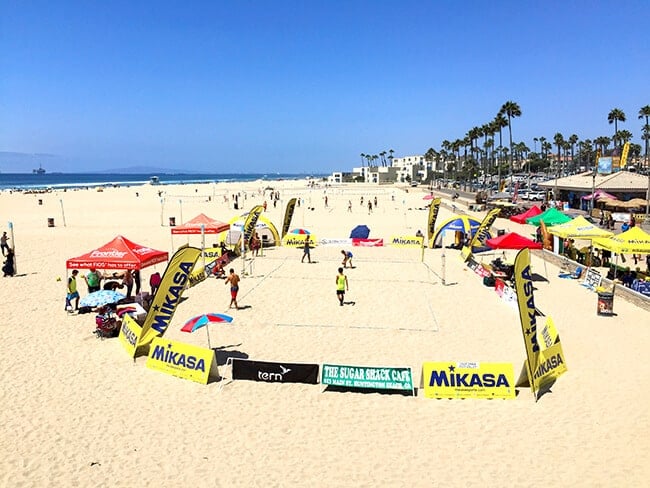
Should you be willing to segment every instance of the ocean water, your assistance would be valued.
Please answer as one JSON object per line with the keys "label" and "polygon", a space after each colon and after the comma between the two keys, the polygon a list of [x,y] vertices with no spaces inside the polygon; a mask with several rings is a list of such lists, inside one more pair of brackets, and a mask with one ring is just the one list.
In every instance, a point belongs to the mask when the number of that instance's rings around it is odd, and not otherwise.
{"label": "ocean water", "polygon": [[[150,182],[151,174],[69,173],[47,173],[43,174],[21,173],[0,173],[0,190],[14,189],[19,190],[32,190],[74,188],[105,186],[126,186],[141,185]],[[240,174],[155,174],[159,179],[159,185],[170,184],[228,182],[287,179],[301,179],[310,176],[317,177],[321,175],[273,173],[274,174],[242,173]]]}

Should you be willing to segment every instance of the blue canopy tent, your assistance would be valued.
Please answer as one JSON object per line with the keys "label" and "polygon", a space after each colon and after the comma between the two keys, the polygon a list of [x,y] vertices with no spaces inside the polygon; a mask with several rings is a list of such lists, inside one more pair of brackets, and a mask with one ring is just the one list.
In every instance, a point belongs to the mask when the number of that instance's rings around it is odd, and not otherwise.
{"label": "blue canopy tent", "polygon": [[464,214],[449,218],[440,225],[436,230],[433,238],[434,242],[434,247],[442,247],[442,238],[443,232],[459,232],[464,235],[470,232],[472,237],[475,233],[480,225],[481,221],[473,217]]}
{"label": "blue canopy tent", "polygon": [[366,239],[368,238],[370,233],[370,229],[365,225],[359,225],[352,229],[352,230],[350,234],[350,238],[357,238]]}

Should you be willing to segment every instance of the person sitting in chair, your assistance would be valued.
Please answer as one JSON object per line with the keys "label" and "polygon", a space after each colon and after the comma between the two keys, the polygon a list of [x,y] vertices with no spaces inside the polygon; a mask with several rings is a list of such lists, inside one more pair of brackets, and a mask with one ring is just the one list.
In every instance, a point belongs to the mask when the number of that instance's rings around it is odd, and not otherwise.
{"label": "person sitting in chair", "polygon": [[223,267],[223,263],[221,261],[217,261],[215,268],[213,270],[213,275],[217,278],[225,278],[225,271]]}

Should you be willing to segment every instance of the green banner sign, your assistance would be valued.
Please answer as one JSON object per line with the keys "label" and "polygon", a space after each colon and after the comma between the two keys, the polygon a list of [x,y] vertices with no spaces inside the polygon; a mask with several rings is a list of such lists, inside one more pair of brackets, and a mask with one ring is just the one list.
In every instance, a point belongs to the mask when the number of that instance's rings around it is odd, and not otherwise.
{"label": "green banner sign", "polygon": [[408,390],[413,391],[413,384],[411,368],[368,367],[362,366],[354,366],[334,365],[324,364],[321,370],[321,384],[341,387],[356,388],[398,390]]}

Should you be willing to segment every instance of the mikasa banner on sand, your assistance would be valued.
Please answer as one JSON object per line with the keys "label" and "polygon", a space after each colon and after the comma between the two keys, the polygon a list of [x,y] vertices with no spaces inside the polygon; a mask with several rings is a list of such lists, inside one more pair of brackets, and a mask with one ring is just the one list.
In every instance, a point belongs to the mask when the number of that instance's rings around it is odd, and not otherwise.
{"label": "mikasa banner on sand", "polygon": [[537,320],[538,315],[534,299],[534,286],[532,281],[530,265],[530,250],[526,248],[521,250],[517,255],[514,266],[514,279],[523,337],[525,343],[527,358],[524,363],[520,377],[517,383],[518,386],[530,386],[533,393],[537,399],[552,386],[556,378],[565,373],[567,369],[558,333],[549,317],[544,327],[539,327]]}

